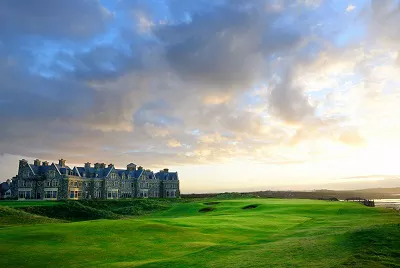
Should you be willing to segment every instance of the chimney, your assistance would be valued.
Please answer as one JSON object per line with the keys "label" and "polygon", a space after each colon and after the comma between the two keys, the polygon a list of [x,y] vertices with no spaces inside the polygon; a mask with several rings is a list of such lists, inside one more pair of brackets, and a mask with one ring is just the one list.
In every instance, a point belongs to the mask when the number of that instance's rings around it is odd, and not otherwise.
{"label": "chimney", "polygon": [[143,170],[143,168],[144,167],[140,166],[139,165],[138,170]]}
{"label": "chimney", "polygon": [[48,166],[49,162],[48,164],[48,161],[43,161],[42,164],[42,166]]}
{"label": "chimney", "polygon": [[39,159],[35,159],[34,162],[35,167],[36,166],[40,166],[41,162]]}
{"label": "chimney", "polygon": [[95,169],[99,169],[100,167],[100,163],[95,163],[94,166]]}
{"label": "chimney", "polygon": [[105,167],[105,163],[101,163],[100,165],[101,166],[99,167],[104,169]]}
{"label": "chimney", "polygon": [[132,163],[131,163],[127,165],[127,169],[128,171],[132,171],[136,170],[136,165]]}
{"label": "chimney", "polygon": [[163,171],[165,172],[169,172],[169,169],[168,168],[164,168]]}
{"label": "chimney", "polygon": [[59,164],[61,167],[65,167],[66,160],[62,159],[59,160]]}
{"label": "chimney", "polygon": [[114,166],[111,162],[108,166],[108,168],[112,168]]}
{"label": "chimney", "polygon": [[85,168],[90,168],[91,167],[91,163],[90,162],[86,162],[84,165]]}
{"label": "chimney", "polygon": [[19,166],[21,167],[27,165],[28,162],[26,161],[28,160],[22,159],[20,160],[19,161]]}

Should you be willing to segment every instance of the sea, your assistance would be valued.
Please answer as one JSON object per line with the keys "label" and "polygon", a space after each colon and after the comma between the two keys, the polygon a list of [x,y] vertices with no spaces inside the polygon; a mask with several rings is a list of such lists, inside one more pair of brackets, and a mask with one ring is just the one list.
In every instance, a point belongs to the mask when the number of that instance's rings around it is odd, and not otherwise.
{"label": "sea", "polygon": [[395,209],[400,210],[400,199],[374,199],[375,203],[375,206],[378,207],[394,208]]}

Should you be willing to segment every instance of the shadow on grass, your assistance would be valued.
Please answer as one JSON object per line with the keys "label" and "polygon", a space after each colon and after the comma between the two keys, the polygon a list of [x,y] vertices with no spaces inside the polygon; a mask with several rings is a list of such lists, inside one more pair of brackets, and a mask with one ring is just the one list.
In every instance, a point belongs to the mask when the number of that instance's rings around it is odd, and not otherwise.
{"label": "shadow on grass", "polygon": [[215,210],[215,208],[211,207],[205,207],[207,208],[203,208],[198,211],[202,213],[210,212]]}
{"label": "shadow on grass", "polygon": [[242,207],[242,209],[253,209],[258,207],[260,205],[256,204],[253,204],[249,205]]}

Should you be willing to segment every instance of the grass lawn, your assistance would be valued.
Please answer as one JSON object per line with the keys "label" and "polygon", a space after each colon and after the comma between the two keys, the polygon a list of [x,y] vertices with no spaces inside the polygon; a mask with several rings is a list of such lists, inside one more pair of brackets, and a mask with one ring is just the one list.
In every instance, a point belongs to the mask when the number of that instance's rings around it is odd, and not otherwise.
{"label": "grass lawn", "polygon": [[1,206],[14,207],[18,207],[37,206],[51,206],[56,205],[62,203],[62,201],[38,201],[34,200],[30,201],[17,201],[9,200],[11,201],[5,200],[1,200],[0,203],[0,208]]}
{"label": "grass lawn", "polygon": [[[0,250],[2,254],[1,267],[194,267],[400,267],[400,217],[397,211],[380,208],[371,208],[355,203],[317,201],[313,200],[265,199],[237,199],[230,200],[197,200],[189,202],[170,203],[166,209],[157,211],[147,215],[111,220],[102,219],[89,221],[44,223],[19,226],[17,221],[13,227],[10,223],[0,228]],[[31,214],[21,210],[25,215],[18,215],[17,219]],[[11,211],[20,210],[6,207]],[[113,212],[118,212],[113,204]],[[204,210],[198,211],[208,207],[214,208]]]}

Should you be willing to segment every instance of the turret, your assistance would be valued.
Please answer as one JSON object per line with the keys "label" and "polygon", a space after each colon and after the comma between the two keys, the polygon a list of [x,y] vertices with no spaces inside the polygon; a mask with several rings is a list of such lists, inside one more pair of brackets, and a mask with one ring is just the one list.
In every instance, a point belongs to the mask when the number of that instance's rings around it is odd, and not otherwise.
{"label": "turret", "polygon": [[49,164],[49,162],[47,161],[43,161],[42,164],[42,166],[48,166]]}

